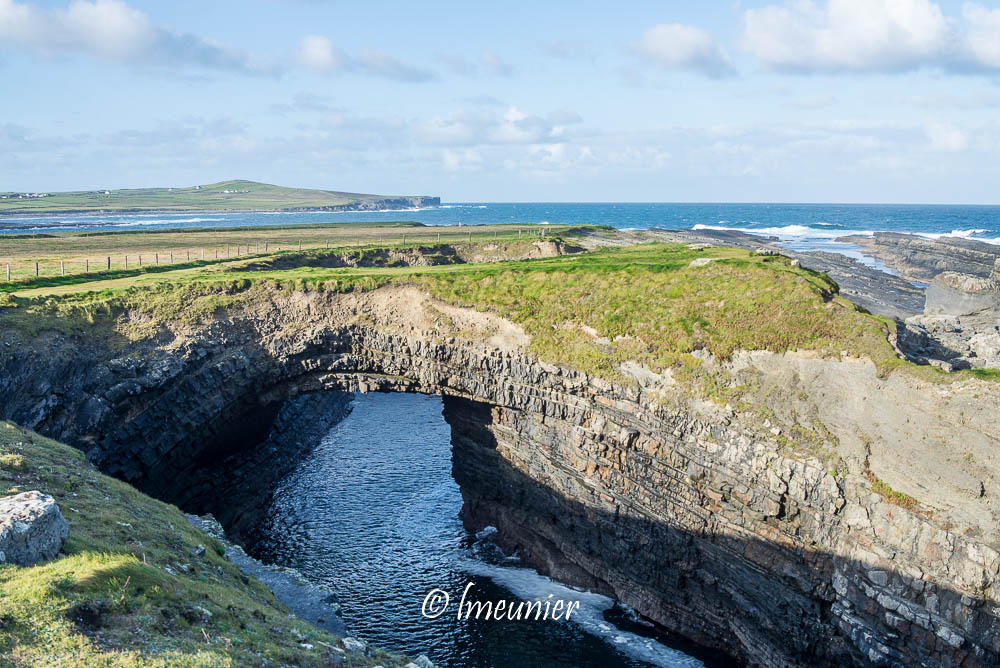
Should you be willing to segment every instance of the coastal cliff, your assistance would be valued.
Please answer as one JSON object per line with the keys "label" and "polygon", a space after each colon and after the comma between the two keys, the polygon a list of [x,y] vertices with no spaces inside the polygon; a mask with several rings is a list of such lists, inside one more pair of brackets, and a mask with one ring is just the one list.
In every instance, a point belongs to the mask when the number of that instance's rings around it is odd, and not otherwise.
{"label": "coastal cliff", "polygon": [[129,316],[144,334],[129,339],[6,330],[0,351],[2,416],[79,447],[102,469],[160,498],[196,512],[206,493],[189,482],[267,435],[268,420],[253,421],[292,397],[319,391],[409,391],[444,394],[446,418],[453,428],[454,472],[465,500],[463,517],[469,528],[497,525],[501,542],[547,574],[612,595],[665,629],[754,665],[994,665],[1000,658],[996,589],[1000,559],[995,547],[1000,481],[995,480],[999,386],[969,377],[945,384],[906,373],[883,374],[870,360],[795,353],[740,352],[724,360],[701,354],[708,377],[734,391],[730,396],[633,362],[621,364],[615,381],[538,359],[523,328],[499,317],[447,304],[413,287],[388,287],[368,292],[282,291],[198,323],[148,323],[138,311]]}

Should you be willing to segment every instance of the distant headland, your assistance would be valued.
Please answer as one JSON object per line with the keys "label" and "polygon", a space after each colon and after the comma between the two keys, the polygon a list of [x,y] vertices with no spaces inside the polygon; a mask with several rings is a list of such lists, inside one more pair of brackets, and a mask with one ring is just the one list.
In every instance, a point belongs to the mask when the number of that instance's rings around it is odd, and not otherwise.
{"label": "distant headland", "polygon": [[213,184],[176,188],[153,188],[116,190],[104,189],[69,192],[0,192],[0,215],[30,215],[96,213],[140,213],[206,211],[358,211],[410,209],[440,205],[440,197],[414,196],[391,196],[284,187],[243,180],[231,180]]}

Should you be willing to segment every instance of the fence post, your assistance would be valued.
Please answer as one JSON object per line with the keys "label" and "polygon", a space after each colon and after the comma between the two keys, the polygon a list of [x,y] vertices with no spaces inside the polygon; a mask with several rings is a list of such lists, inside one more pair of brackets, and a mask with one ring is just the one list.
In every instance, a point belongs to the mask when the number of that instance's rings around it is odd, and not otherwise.
{"label": "fence post", "polygon": [[[108,259],[108,271],[111,271],[111,257],[109,254]],[[125,268],[128,269],[128,255],[126,255],[125,258]]]}
{"label": "fence post", "polygon": [[86,258],[85,261],[85,274],[89,273],[89,258]]}
{"label": "fence post", "polygon": [[215,249],[215,259],[218,259],[219,252],[218,249]]}
{"label": "fence post", "polygon": [[[126,271],[128,268],[128,264],[127,255],[125,255],[124,258],[124,267]],[[110,262],[110,257],[108,257],[107,262],[107,268],[109,272],[110,270],[111,265]]]}
{"label": "fence post", "polygon": [[8,262],[6,265],[6,278],[7,282],[10,282],[10,265]]}
{"label": "fence post", "polygon": [[190,261],[190,250],[187,250],[186,253],[186,261]]}
{"label": "fence post", "polygon": [[300,252],[302,248],[302,244],[300,240],[298,243],[298,249]]}
{"label": "fence post", "polygon": [[65,270],[64,261],[62,260],[60,260],[60,265],[61,275],[64,276],[65,276]]}
{"label": "fence post", "polygon": [[140,253],[138,256],[138,266],[141,267],[142,265],[142,258]]}
{"label": "fence post", "polygon": [[267,241],[265,241],[265,253],[269,252],[268,251],[269,242]]}
{"label": "fence post", "polygon": [[472,233],[470,230],[469,235],[469,243],[471,243],[472,239]]}
{"label": "fence post", "polygon": [[39,263],[37,262],[35,262],[35,276],[38,277],[39,275]]}
{"label": "fence post", "polygon": [[439,231],[437,234],[437,240],[439,243],[441,239],[441,235]]}
{"label": "fence post", "polygon": [[402,243],[405,244],[406,242],[406,236],[407,235],[403,234],[402,239]]}
{"label": "fence post", "polygon": [[158,253],[154,253],[154,262],[158,267]]}
{"label": "fence post", "polygon": [[518,233],[518,238],[520,241],[521,237],[521,231],[519,228]]}
{"label": "fence post", "polygon": [[169,255],[169,260],[172,265],[174,261],[174,255],[172,251]]}
{"label": "fence post", "polygon": [[201,260],[204,260],[205,258],[205,250],[203,249],[201,249]]}

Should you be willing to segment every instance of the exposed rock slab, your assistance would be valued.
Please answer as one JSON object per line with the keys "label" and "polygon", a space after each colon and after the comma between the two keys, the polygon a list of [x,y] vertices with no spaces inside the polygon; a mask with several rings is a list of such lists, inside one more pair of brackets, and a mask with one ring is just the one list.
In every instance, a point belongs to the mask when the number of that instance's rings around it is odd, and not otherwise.
{"label": "exposed rock slab", "polygon": [[69,527],[58,506],[52,497],[37,491],[30,491],[11,496],[0,498],[0,564],[7,563],[23,566],[30,566],[40,561],[53,558],[58,554],[69,533]]}
{"label": "exposed rock slab", "polygon": [[1000,317],[1000,280],[990,277],[982,277],[964,273],[950,272],[943,272],[935,277],[927,289],[925,313],[932,315],[967,315],[982,312],[991,312]]}
{"label": "exposed rock slab", "polygon": [[989,277],[994,270],[995,263],[1000,259],[1000,246],[971,239],[951,238],[928,239],[917,235],[891,232],[877,232],[872,236],[847,236],[837,240],[859,245],[864,248],[866,253],[884,262],[895,269],[905,279],[927,283],[940,273],[948,271],[969,274],[981,277]]}

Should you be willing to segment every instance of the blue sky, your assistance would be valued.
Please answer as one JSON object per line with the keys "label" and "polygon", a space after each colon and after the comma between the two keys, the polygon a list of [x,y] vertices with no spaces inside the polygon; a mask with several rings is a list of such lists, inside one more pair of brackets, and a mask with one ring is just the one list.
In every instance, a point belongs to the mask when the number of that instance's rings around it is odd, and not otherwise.
{"label": "blue sky", "polygon": [[50,190],[197,184],[237,177],[296,186],[369,192],[441,195],[445,201],[736,201],[1000,203],[1000,3],[917,0],[802,0],[763,2],[426,2],[347,3],[336,0],[247,0],[236,2],[85,0],[46,2],[0,0],[0,190]]}

